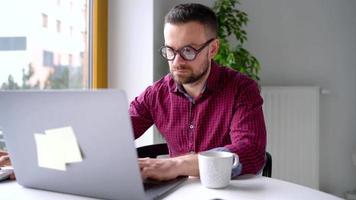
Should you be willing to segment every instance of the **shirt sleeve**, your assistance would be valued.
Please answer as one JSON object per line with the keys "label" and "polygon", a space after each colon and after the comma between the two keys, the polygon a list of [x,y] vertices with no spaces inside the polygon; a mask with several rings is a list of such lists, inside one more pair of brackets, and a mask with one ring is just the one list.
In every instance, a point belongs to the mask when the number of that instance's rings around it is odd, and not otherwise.
{"label": "shirt sleeve", "polygon": [[135,139],[139,138],[144,132],[154,124],[154,121],[150,111],[150,100],[151,92],[151,87],[148,87],[142,94],[134,99],[131,103],[129,108],[129,112],[131,119]]}
{"label": "shirt sleeve", "polygon": [[243,166],[241,174],[256,174],[260,172],[264,165],[265,161],[266,135],[266,131],[262,107],[263,101],[257,83],[252,80],[248,80],[238,87],[241,88],[236,99],[236,104],[234,108],[235,112],[230,127],[230,134],[231,144],[224,146],[230,151],[235,153],[239,156],[240,162]]}

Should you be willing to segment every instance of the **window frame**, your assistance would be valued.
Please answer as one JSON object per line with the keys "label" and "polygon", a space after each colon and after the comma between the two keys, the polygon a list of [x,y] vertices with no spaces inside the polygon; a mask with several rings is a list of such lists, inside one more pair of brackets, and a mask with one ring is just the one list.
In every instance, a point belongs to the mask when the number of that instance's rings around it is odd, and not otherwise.
{"label": "window frame", "polygon": [[92,10],[92,25],[91,29],[92,37],[90,37],[92,44],[92,48],[89,50],[92,51],[91,61],[92,65],[90,68],[91,70],[92,78],[90,82],[90,88],[98,89],[99,88],[108,88],[108,0],[91,0],[92,6],[91,5]]}

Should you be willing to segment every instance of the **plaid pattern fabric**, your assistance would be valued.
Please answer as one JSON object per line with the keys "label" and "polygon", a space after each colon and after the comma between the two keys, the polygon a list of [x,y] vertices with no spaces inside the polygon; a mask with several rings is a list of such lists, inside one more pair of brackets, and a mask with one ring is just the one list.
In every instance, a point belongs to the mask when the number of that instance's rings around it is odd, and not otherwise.
{"label": "plaid pattern fabric", "polygon": [[188,98],[179,86],[177,86],[170,74],[167,75],[147,88],[141,95],[137,97],[131,102],[129,110],[136,139],[139,137],[154,123],[167,142],[171,156],[177,156],[193,152],[197,153],[219,147],[223,147],[238,154],[243,167],[242,174],[250,173],[255,174],[262,169],[265,161],[266,131],[262,109],[263,99],[261,98],[257,83],[246,76],[240,73],[225,67],[221,67],[212,61],[211,70],[204,90],[198,98],[194,99]]}

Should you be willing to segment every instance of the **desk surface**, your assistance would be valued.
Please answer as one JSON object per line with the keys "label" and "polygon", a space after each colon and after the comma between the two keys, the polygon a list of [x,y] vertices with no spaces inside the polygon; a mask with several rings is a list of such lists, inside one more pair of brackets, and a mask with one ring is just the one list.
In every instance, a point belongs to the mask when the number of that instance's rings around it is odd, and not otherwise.
{"label": "desk surface", "polygon": [[[263,199],[289,199],[287,200],[294,199],[298,200],[303,199],[339,200],[340,198],[323,192],[299,185],[283,181],[277,179],[255,176],[245,176],[237,180],[233,180],[229,186],[223,189],[210,189],[206,188],[200,184],[200,180],[197,178],[190,178],[177,189],[164,198],[166,200],[173,200],[182,199],[186,200],[190,199],[194,200],[199,199],[206,200],[219,199],[223,200],[236,199],[252,199],[256,200]],[[0,182],[1,199],[24,200],[61,200],[65,199],[70,200],[90,200],[91,198],[45,191],[26,188],[22,187],[14,181]]]}
{"label": "desk surface", "polygon": [[198,178],[191,178],[178,189],[166,197],[165,199],[170,200],[183,199],[185,200],[190,199],[223,200],[245,199],[264,200],[268,199],[279,200],[292,200],[311,199],[334,200],[338,200],[341,198],[313,189],[292,183],[276,179],[257,176],[246,176],[232,181],[229,186],[223,189],[209,189],[202,186]]}

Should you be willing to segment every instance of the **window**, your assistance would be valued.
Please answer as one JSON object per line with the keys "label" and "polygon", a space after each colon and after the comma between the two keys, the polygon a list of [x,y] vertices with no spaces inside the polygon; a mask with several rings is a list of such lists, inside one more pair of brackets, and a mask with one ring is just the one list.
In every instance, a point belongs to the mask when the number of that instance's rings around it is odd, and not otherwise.
{"label": "window", "polygon": [[55,65],[57,66],[61,66],[62,64],[62,60],[61,62],[62,58],[62,57],[60,53],[57,53],[57,56],[55,61]]}
{"label": "window", "polygon": [[1,37],[0,35],[0,51],[17,51],[26,50],[26,37]]}
{"label": "window", "polygon": [[[0,18],[4,19],[9,18],[13,19],[11,23],[5,23],[0,22],[3,31],[0,32],[0,90],[19,89],[57,89],[72,88],[107,87],[107,78],[106,49],[98,51],[90,51],[96,46],[107,48],[104,43],[107,42],[107,26],[105,29],[105,24],[107,24],[107,8],[108,0],[79,0],[61,1],[59,0],[55,3],[50,3],[46,0],[42,0],[44,5],[34,4],[30,9],[24,9],[25,13],[20,16],[16,14],[17,9],[22,0],[3,1],[2,7],[7,7],[6,12],[0,12]],[[65,3],[73,11],[69,14],[70,10],[61,8]],[[100,32],[95,37],[91,37],[93,31]],[[65,22],[70,23],[67,28],[63,27]],[[53,34],[63,32],[63,31],[70,32],[66,34]],[[62,84],[56,84],[67,80],[68,83]],[[28,32],[28,27],[39,27],[33,28]],[[29,16],[24,19],[21,16]],[[93,43],[92,40],[98,40]],[[94,55],[100,53],[100,56]]]}
{"label": "window", "polygon": [[43,53],[43,64],[42,62],[43,66],[49,67],[47,66],[53,67],[54,65],[54,56],[53,52],[48,51],[44,50]]}
{"label": "window", "polygon": [[56,20],[56,29],[59,34],[61,31],[61,21],[60,20]]}
{"label": "window", "polygon": [[68,56],[68,66],[73,66],[73,56],[74,55],[70,54]]}
{"label": "window", "polygon": [[73,35],[73,26],[69,26],[69,34],[71,38]]}
{"label": "window", "polygon": [[43,13],[42,14],[42,27],[47,28],[48,28],[48,15],[47,15]]}

